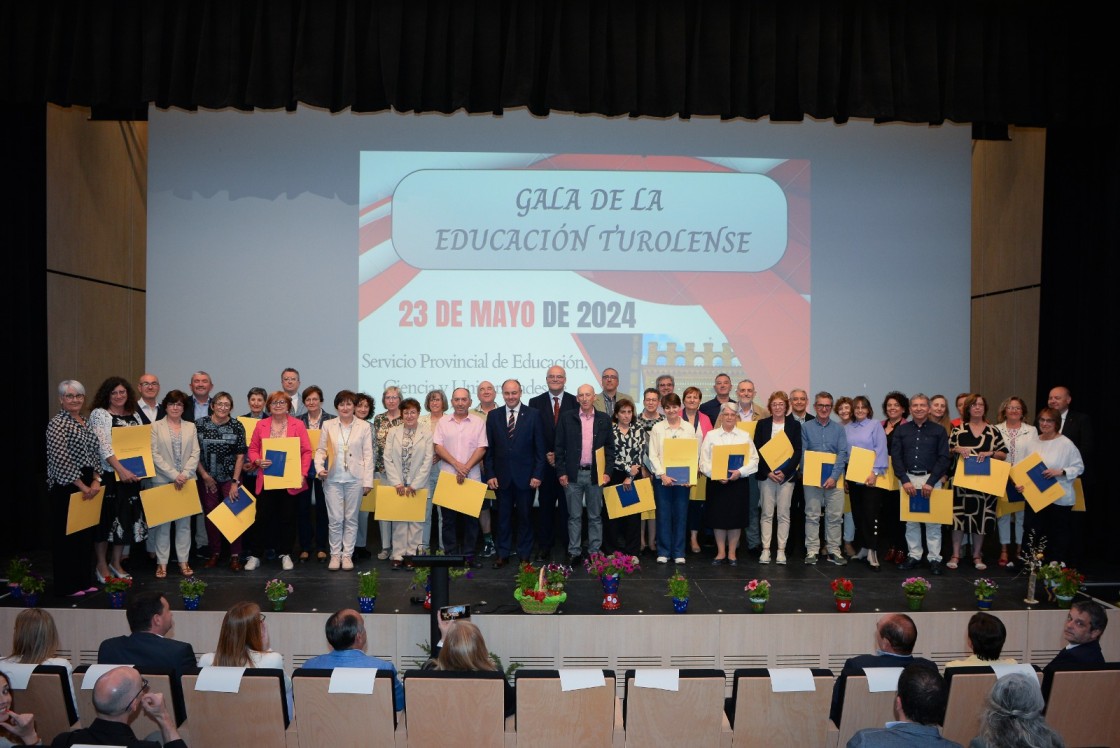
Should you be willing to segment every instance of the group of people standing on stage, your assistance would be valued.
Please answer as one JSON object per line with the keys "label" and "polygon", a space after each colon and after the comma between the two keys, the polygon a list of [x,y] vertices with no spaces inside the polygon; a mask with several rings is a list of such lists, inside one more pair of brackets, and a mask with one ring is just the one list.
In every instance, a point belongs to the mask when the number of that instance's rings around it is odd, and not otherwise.
{"label": "group of people standing on stage", "polygon": [[[551,560],[557,544],[569,563],[601,549],[654,555],[659,563],[686,564],[686,549],[699,553],[700,533],[711,530],[717,548],[712,564],[738,565],[741,545],[765,563],[784,564],[800,547],[801,512],[806,564],[823,556],[839,566],[854,556],[877,570],[886,561],[911,569],[925,558],[934,574],[957,567],[968,544],[975,569],[987,569],[981,551],[986,534],[999,527],[1002,565],[1014,565],[1025,525],[1033,522],[1048,539],[1052,558],[1068,558],[1073,551],[1072,481],[1081,474],[1093,440],[1087,417],[1069,410],[1070,390],[1055,386],[1034,428],[1022,397],[1005,399],[993,426],[984,396],[964,393],[956,399],[960,418],[950,422],[946,397],[888,393],[878,421],[869,398],[816,394],[811,408],[806,390],[774,391],[760,407],[753,382],[717,375],[712,399],[692,385],[677,395],[673,378],[662,374],[639,402],[620,392],[618,371],[603,369],[600,390],[586,383],[570,394],[564,369],[554,365],[546,374],[547,389],[524,404],[519,381],[481,382],[476,390],[430,391],[422,403],[389,386],[381,395],[381,413],[367,394],[342,389],[332,400],[337,415],[324,411],[325,394],[315,385],[300,389],[300,372],[286,368],[277,391],[251,388],[244,417],[233,417],[234,400],[201,371],[192,374],[189,393],[173,389],[161,399],[159,378],[146,372],[135,389],[123,377],[110,377],[100,386],[87,411],[85,387],[71,379],[58,385],[60,411],[47,426],[48,483],[55,512],[55,590],[78,597],[92,592],[90,566],[98,579],[127,575],[122,562],[131,545],[145,542],[159,578],[166,577],[173,544],[180,574],[189,577],[192,539],[207,569],[218,565],[228,544],[228,566],[235,572],[275,560],[285,569],[312,559],[338,571],[372,555],[367,549],[368,515],[359,508],[374,482],[394,487],[401,497],[427,491],[424,521],[379,523],[380,558],[401,569],[404,555],[422,547],[492,559],[495,569],[508,565],[511,556]],[[900,523],[897,496],[875,485],[890,464],[902,487],[912,495],[945,483],[961,456],[1018,461],[1039,452],[1064,495],[1040,514],[1017,512],[995,519],[996,497],[955,487],[951,555],[943,565],[941,524]],[[149,527],[139,498],[141,486],[174,484],[180,489],[195,479],[204,515]],[[441,472],[484,482],[493,493],[477,518],[444,507],[433,513],[432,499]],[[264,490],[264,438],[298,438],[301,487]],[[205,515],[244,486],[254,489],[257,519],[246,534],[229,544]],[[113,451],[112,429],[150,423],[154,475],[141,479],[120,463]],[[656,510],[608,520],[603,503],[604,485],[629,486],[645,476],[652,481]],[[667,440],[696,439],[699,471],[709,478],[703,496],[665,467]],[[73,492],[92,499],[105,486],[101,523],[89,530],[65,535],[66,510]],[[875,453],[872,471],[865,481],[844,481],[850,447],[858,445]],[[724,476],[712,475],[714,447],[746,444],[744,461]],[[833,454],[831,469],[807,484],[802,478],[804,452]],[[794,452],[782,465],[769,465],[759,450],[783,432]],[[319,431],[318,448],[313,450],[308,430]],[[739,422],[757,421],[752,436]],[[852,512],[844,514],[846,489]]]}

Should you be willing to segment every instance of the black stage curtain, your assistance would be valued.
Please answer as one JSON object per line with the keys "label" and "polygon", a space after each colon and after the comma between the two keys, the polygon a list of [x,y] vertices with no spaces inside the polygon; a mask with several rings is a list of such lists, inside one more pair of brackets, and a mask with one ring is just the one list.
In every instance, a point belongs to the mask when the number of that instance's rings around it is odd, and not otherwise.
{"label": "black stage curtain", "polygon": [[302,103],[335,111],[492,112],[522,106],[541,116],[551,111],[658,117],[704,115],[734,118],[787,120],[860,118],[909,122],[986,122],[1039,125],[1097,117],[1115,97],[1115,84],[1108,78],[1106,24],[1089,20],[1074,7],[1055,2],[991,0],[805,0],[97,0],[69,4],[54,0],[9,0],[0,11],[0,43],[5,51],[0,99],[127,110],[148,104],[185,108],[290,109]]}

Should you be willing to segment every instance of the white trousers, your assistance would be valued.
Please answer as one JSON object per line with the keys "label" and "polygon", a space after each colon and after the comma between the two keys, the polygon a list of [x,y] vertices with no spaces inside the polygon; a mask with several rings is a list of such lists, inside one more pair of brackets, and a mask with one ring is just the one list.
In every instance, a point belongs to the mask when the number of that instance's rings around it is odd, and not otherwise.
{"label": "white trousers", "polygon": [[154,538],[155,549],[157,564],[166,565],[169,561],[171,546],[171,532],[174,525],[176,558],[179,563],[188,563],[192,536],[191,527],[191,517],[185,517],[171,522],[165,523],[149,529],[150,537]]}
{"label": "white trousers", "polygon": [[769,480],[759,481],[760,497],[760,515],[761,541],[763,550],[769,550],[770,546],[774,520],[776,513],[778,550],[784,551],[788,537],[790,522],[790,509],[794,485],[792,481],[787,481],[781,485]]}
{"label": "white trousers", "polygon": [[331,556],[353,556],[358,534],[360,507],[362,500],[362,487],[359,481],[340,483],[327,481],[323,485],[324,496],[328,521],[328,539]]}
{"label": "white trousers", "polygon": [[[938,562],[942,561],[941,550],[942,525],[935,523],[928,523],[906,522],[905,537],[907,544],[909,557],[921,561],[922,553],[922,528],[924,524],[926,537],[926,557],[929,562]],[[928,476],[915,476],[907,474],[907,480],[919,491],[925,486],[928,480]]]}

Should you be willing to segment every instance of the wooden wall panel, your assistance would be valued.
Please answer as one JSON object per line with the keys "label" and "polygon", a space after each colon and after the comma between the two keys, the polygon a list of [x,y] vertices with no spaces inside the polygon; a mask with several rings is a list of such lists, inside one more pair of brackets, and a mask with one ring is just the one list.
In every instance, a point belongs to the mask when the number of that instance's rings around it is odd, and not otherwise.
{"label": "wooden wall panel", "polygon": [[971,386],[974,391],[984,393],[988,400],[990,420],[995,422],[998,405],[1006,397],[1013,395],[1023,397],[1029,408],[1029,418],[1032,422],[1039,405],[1033,402],[1037,379],[1039,312],[1040,289],[1037,286],[1003,294],[975,298],[972,303],[972,326],[971,355],[972,365]]}

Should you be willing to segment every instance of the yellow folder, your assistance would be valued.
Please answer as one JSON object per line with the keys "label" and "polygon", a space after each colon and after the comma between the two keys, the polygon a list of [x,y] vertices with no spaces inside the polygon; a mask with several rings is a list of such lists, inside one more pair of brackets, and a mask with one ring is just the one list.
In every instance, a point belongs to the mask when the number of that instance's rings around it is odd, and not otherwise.
{"label": "yellow folder", "polygon": [[702,473],[697,473],[697,481],[690,488],[689,501],[706,501],[707,486],[708,478]]}
{"label": "yellow folder", "polygon": [[1083,484],[1080,477],[1073,481],[1073,485],[1075,496],[1075,502],[1072,511],[1086,512],[1086,508]]}
{"label": "yellow folder", "polygon": [[1036,466],[1043,463],[1041,456],[1036,451],[1013,466],[1010,472],[1011,479],[1016,486],[1023,486],[1023,493],[1026,500],[1034,511],[1038,512],[1062,497],[1064,492],[1060,484],[1056,482],[1044,492],[1040,491],[1029,476],[1029,471]]}
{"label": "yellow folder", "polygon": [[1006,495],[998,497],[996,505],[996,510],[997,518],[1023,510],[1026,504],[1022,501],[1010,502]]}
{"label": "yellow folder", "polygon": [[[467,478],[459,485],[455,473],[441,471],[437,483],[433,500],[433,504],[445,507],[472,517],[479,517],[486,490],[486,484]],[[379,495],[379,501],[383,498]]]}
{"label": "yellow folder", "polygon": [[1012,466],[1004,460],[988,459],[984,461],[990,464],[990,475],[965,475],[965,458],[957,460],[957,465],[953,479],[953,485],[995,496],[1005,496],[1008,477]]}
{"label": "yellow folder", "polygon": [[192,479],[186,482],[181,489],[177,489],[175,482],[140,491],[140,496],[144,509],[146,521],[151,528],[171,521],[201,513],[202,509],[196,485],[196,480]]}
{"label": "yellow folder", "polygon": [[699,441],[694,438],[677,439],[665,438],[662,442],[662,460],[665,468],[676,467],[687,467],[689,471],[689,485],[697,483],[698,463],[698,453]]}
{"label": "yellow folder", "polygon": [[360,511],[367,512],[376,512],[376,506],[377,492],[381,484],[379,480],[375,478],[374,484],[370,491],[364,495],[360,507]]}
{"label": "yellow folder", "polygon": [[729,473],[728,463],[731,455],[742,455],[744,466],[749,462],[751,444],[721,444],[713,445],[711,463],[711,473],[713,480],[726,480]]}
{"label": "yellow folder", "polygon": [[900,499],[900,521],[942,524],[953,524],[953,494],[951,489],[933,489],[929,499],[930,512],[910,512],[910,497],[902,487],[898,488]]}
{"label": "yellow folder", "polygon": [[[811,451],[803,451],[803,463],[802,474],[804,478],[804,485],[814,487],[822,487],[821,479],[825,466],[834,466],[836,461],[836,454]],[[833,467],[829,467],[827,472],[830,478]],[[836,485],[842,485],[842,476]]]}
{"label": "yellow folder", "polygon": [[606,458],[605,447],[600,447],[594,451],[594,469],[598,471],[596,478],[596,483],[601,486],[606,484],[607,480],[602,479],[605,474],[608,480],[611,470],[611,466],[606,466]]}
{"label": "yellow folder", "polygon": [[303,477],[301,473],[300,444],[298,437],[285,437],[281,438],[265,438],[261,440],[262,460],[269,451],[282,451],[286,453],[286,458],[283,476],[274,476],[264,475],[263,490],[300,488],[303,484]]}
{"label": "yellow folder", "polygon": [[758,420],[746,421],[739,420],[735,427],[748,433],[753,441],[755,436]]}
{"label": "yellow folder", "polygon": [[636,491],[638,501],[624,507],[619,497],[620,486],[609,486],[604,489],[604,502],[610,519],[614,519],[640,513],[651,512],[655,509],[653,487],[649,477],[632,481],[630,491]]}
{"label": "yellow folder", "polygon": [[115,428],[111,429],[113,452],[117,459],[122,461],[129,458],[142,457],[146,477],[155,476],[154,463],[151,450],[151,424],[146,425],[134,426],[123,428]]}
{"label": "yellow folder", "polygon": [[418,522],[424,522],[426,510],[427,489],[418,489],[414,496],[398,496],[396,486],[377,486],[370,494],[376,494],[376,504],[375,519],[379,521]]}
{"label": "yellow folder", "polygon": [[307,429],[312,453],[313,456],[318,447],[321,439],[322,431],[319,429]]}
{"label": "yellow folder", "polygon": [[[849,460],[845,476],[846,480],[863,484],[868,476],[872,473],[875,457],[875,451],[860,447],[852,447],[850,451]],[[894,473],[892,465],[888,459],[886,474],[876,477],[876,487],[891,491],[898,490],[900,486],[899,482]]]}
{"label": "yellow folder", "polygon": [[234,543],[250,527],[255,523],[256,513],[256,497],[244,487],[243,490],[253,498],[253,502],[242,510],[239,514],[234,514],[224,500],[208,514],[208,518],[219,530],[229,543]]}
{"label": "yellow folder", "polygon": [[100,520],[105,491],[103,486],[91,500],[84,500],[81,492],[75,492],[71,494],[67,516],[66,535],[71,534],[98,525]]}
{"label": "yellow folder", "polygon": [[[794,455],[794,449],[788,437],[784,431],[780,431],[758,450],[760,455],[764,459],[772,471],[780,467]],[[790,466],[784,471],[787,476],[792,475],[796,466]]]}
{"label": "yellow folder", "polygon": [[246,444],[250,442],[255,429],[260,419],[257,419],[245,416],[239,416],[238,420],[244,427],[246,434]]}

